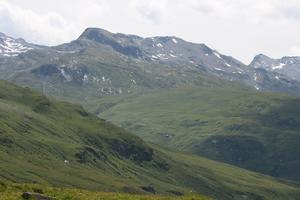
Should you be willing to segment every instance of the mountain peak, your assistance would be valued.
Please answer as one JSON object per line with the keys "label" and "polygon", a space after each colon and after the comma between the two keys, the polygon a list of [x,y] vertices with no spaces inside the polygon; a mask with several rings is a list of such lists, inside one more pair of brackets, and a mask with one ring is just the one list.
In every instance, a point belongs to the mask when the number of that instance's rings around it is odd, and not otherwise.
{"label": "mountain peak", "polygon": [[20,38],[16,39],[5,34],[0,32],[0,57],[12,57],[17,56],[22,53],[24,53],[28,51],[37,47],[37,46],[26,42],[24,39]]}
{"label": "mountain peak", "polygon": [[4,33],[0,32],[0,37],[5,37],[6,35]]}
{"label": "mountain peak", "polygon": [[263,54],[260,54],[256,55],[252,61],[249,66],[256,68],[266,68],[261,66],[269,65],[274,62],[274,59],[270,57]]}
{"label": "mountain peak", "polygon": [[272,59],[272,58],[264,54],[261,53],[257,55],[254,57],[254,60],[263,59]]}
{"label": "mountain peak", "polygon": [[114,34],[106,30],[99,28],[86,28],[82,34],[80,35],[79,39],[85,39],[94,40],[98,38],[100,36],[107,36],[105,37],[110,36]]}
{"label": "mountain peak", "polygon": [[99,28],[95,28],[91,27],[92,28],[86,28],[82,34],[80,35],[79,39],[86,39],[95,41],[100,42],[98,41],[103,42],[103,38],[118,39],[129,39],[133,40],[144,39],[141,37],[136,35],[119,33],[113,33],[107,30]]}
{"label": "mountain peak", "polygon": [[[256,56],[255,57],[251,63],[250,66],[251,67],[258,69],[258,68],[267,70],[268,71],[275,72],[287,77],[292,80],[294,80],[298,81],[300,77],[300,71],[299,73],[300,65],[300,57],[292,56],[286,56],[278,59],[274,59],[269,57],[262,54],[260,54]],[[278,75],[274,77],[278,80],[280,79]]]}
{"label": "mountain peak", "polygon": [[282,57],[283,61],[285,59],[290,59],[291,60],[295,59],[299,60],[300,58],[300,56],[286,56]]}

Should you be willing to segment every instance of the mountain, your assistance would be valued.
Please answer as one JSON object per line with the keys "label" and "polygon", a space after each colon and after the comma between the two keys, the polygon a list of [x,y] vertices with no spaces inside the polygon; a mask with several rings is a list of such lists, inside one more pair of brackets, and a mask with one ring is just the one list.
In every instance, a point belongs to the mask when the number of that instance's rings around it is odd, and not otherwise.
{"label": "mountain", "polygon": [[264,69],[268,71],[274,72],[278,74],[276,77],[277,79],[281,79],[283,75],[283,77],[287,77],[291,79],[292,80],[299,81],[300,79],[300,57],[285,57],[278,59],[274,59],[262,54],[258,54],[253,60],[250,65],[250,67],[255,68],[259,68]]}
{"label": "mountain", "polygon": [[217,88],[197,87],[184,87],[170,90],[157,90],[147,93],[123,97],[109,97],[100,99],[86,107],[102,117],[132,132],[148,141],[175,149],[191,153],[242,167],[251,170],[270,175],[300,181],[299,169],[300,165],[300,152],[298,147],[300,143],[300,97],[289,96],[280,94],[256,92],[242,88],[229,88],[221,87]]}
{"label": "mountain", "polygon": [[10,80],[18,84],[27,86],[42,91],[45,95],[54,96],[80,102],[109,95],[127,94],[133,92],[147,89],[176,87],[178,85],[185,85],[204,84],[209,85],[222,84],[223,81],[206,73],[198,72],[193,69],[174,67],[164,64],[156,63],[137,58],[129,53],[133,51],[126,49],[135,49],[130,46],[127,47],[119,46],[107,39],[103,41],[109,41],[113,44],[103,44],[92,39],[88,29],[79,39],[72,42],[55,47],[33,50],[13,58],[0,61],[1,78]]}
{"label": "mountain", "polygon": [[[52,47],[34,48],[16,56],[4,57],[0,58],[0,78],[22,86],[26,86],[41,92],[46,96],[53,97],[81,104],[98,115],[121,125],[149,141],[186,151],[275,176],[299,180],[299,174],[297,170],[299,163],[297,148],[298,110],[292,109],[292,105],[299,106],[292,101],[291,106],[287,106],[291,97],[272,94],[264,94],[263,91],[271,91],[296,94],[300,95],[300,83],[284,74],[260,67],[247,66],[241,62],[229,56],[224,55],[210,48],[204,44],[197,44],[188,42],[176,37],[157,37],[143,38],[138,36],[115,33],[96,28],[87,28],[79,38],[71,42]],[[276,116],[266,115],[255,113],[256,118],[252,119],[256,103],[260,111],[260,94],[275,105],[281,101],[284,108],[293,111],[290,117],[287,112],[284,119],[280,118],[279,110],[285,112],[276,107],[266,107],[274,110]],[[211,137],[221,137],[221,141],[225,141],[220,147],[204,141],[210,141]],[[212,122],[207,124],[205,119],[203,123],[207,129],[202,133],[202,118],[213,116]],[[222,133],[235,134],[243,139],[229,138],[222,139]],[[183,111],[179,109],[185,107],[188,102],[196,108]],[[172,96],[174,91],[174,103],[177,107],[172,107],[171,99],[164,94]],[[182,88],[200,95],[195,96],[184,93]],[[207,109],[214,111],[205,116],[201,113]],[[249,105],[243,101],[235,100],[244,96],[249,98],[244,99]],[[253,129],[258,124],[259,137]],[[254,147],[264,147],[257,151],[252,151]],[[277,139],[274,145],[268,142]],[[229,118],[222,115],[229,112]],[[275,119],[269,123],[266,118]],[[266,121],[259,122],[260,117]],[[264,107],[267,101],[262,101]],[[118,110],[120,105],[124,110]],[[284,142],[280,143],[280,136]],[[193,102],[194,97],[198,102]]]}
{"label": "mountain", "polygon": [[278,80],[278,74],[261,68],[255,68],[247,66],[241,62],[229,56],[224,55],[210,48],[204,44],[197,44],[185,41],[176,37],[157,37],[143,38],[138,36],[115,33],[96,28],[87,28],[79,38],[68,43],[53,47],[37,48],[8,59],[0,59],[0,78],[11,81],[22,86],[28,86],[47,95],[79,103],[90,101],[106,96],[130,94],[151,89],[164,89],[185,86],[204,86],[211,87],[225,85],[242,84],[254,89],[300,94],[300,82],[289,78],[284,75]]}
{"label": "mountain", "polygon": [[[218,199],[299,199],[300,192],[299,184],[277,179],[213,161],[172,151],[153,145],[149,145],[137,137],[122,129],[85,111],[82,107],[71,104],[50,99],[26,88],[21,88],[6,82],[0,81],[0,180],[7,182],[50,184],[57,187],[66,186],[94,190],[130,192],[128,193],[168,194],[178,195],[188,193],[200,193]],[[6,190],[6,184],[0,183],[0,193]],[[35,191],[43,191],[37,186]],[[20,190],[21,185],[14,188]]]}
{"label": "mountain", "polygon": [[21,39],[15,39],[6,35],[5,34],[0,32],[0,58],[3,57],[14,57],[33,49],[40,48],[41,48],[41,46],[28,43],[24,40],[20,38]]}

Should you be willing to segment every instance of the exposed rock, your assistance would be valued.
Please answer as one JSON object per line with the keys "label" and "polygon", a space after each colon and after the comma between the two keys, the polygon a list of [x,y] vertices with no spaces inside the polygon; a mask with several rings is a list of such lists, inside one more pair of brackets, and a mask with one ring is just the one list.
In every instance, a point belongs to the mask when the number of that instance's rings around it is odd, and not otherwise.
{"label": "exposed rock", "polygon": [[41,200],[56,200],[56,198],[43,195],[44,194],[29,192],[25,192],[22,194],[22,198],[25,199]]}
{"label": "exposed rock", "polygon": [[152,186],[143,186],[140,188],[147,192],[154,194],[156,193],[155,187],[154,189]]}

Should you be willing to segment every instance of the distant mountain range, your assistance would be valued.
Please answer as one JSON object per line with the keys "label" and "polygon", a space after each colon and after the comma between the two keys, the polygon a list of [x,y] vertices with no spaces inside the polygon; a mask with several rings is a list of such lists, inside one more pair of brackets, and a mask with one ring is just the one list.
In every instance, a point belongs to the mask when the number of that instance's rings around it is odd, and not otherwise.
{"label": "distant mountain range", "polygon": [[192,86],[205,85],[209,86],[240,83],[254,89],[296,94],[300,94],[300,83],[297,78],[297,73],[291,72],[296,70],[299,58],[284,58],[279,61],[262,55],[256,56],[252,63],[248,66],[230,56],[226,56],[210,48],[204,44],[197,44],[188,42],[176,37],[158,37],[144,38],[137,36],[118,33],[112,33],[102,29],[94,28],[87,28],[80,37],[72,42],[53,47],[46,47],[30,44],[21,39],[14,39],[1,33],[0,78],[13,81],[18,84],[32,87],[41,91],[48,95],[73,100],[84,100],[98,98],[102,96],[122,94],[148,89],[163,88],[171,88],[181,86]]}

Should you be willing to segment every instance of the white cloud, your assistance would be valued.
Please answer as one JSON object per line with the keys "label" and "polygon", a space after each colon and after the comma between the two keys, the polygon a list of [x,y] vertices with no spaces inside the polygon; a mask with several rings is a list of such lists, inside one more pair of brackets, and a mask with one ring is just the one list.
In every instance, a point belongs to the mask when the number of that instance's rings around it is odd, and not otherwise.
{"label": "white cloud", "polygon": [[[64,2],[52,1],[43,1],[43,2],[34,0],[22,1],[13,1],[0,0],[0,30],[14,37],[22,37],[31,42],[50,45],[54,45],[70,41],[78,37],[85,28],[96,25],[98,20],[105,20],[106,17],[112,17],[109,5],[106,0],[85,0],[84,2],[80,0],[65,0]],[[27,3],[27,7],[22,5],[23,1]],[[30,8],[32,7],[37,6],[35,9]],[[56,7],[61,8],[56,10]]]}
{"label": "white cloud", "polygon": [[43,15],[39,15],[31,10],[22,8],[5,2],[0,2],[0,29],[14,36],[21,36],[31,41],[40,43],[49,44],[55,44],[59,42],[63,42],[68,40],[70,35],[74,29],[74,27],[70,26],[61,15],[53,12],[49,12]]}
{"label": "white cloud", "polygon": [[163,1],[160,2],[156,1],[151,1],[135,0],[137,1],[133,1],[132,4],[133,8],[136,8],[139,14],[143,17],[144,17],[154,23],[160,23],[162,15],[164,14],[165,10],[165,2]]}
{"label": "white cloud", "polygon": [[300,56],[300,44],[299,46],[295,46],[291,48],[291,55],[293,55]]}

